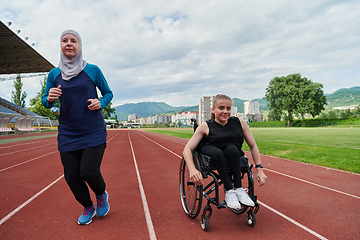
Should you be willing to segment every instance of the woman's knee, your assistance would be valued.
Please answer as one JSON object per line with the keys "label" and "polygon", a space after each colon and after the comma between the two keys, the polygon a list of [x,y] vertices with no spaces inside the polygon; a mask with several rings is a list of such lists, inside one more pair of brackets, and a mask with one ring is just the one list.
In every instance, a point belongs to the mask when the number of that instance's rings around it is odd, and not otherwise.
{"label": "woman's knee", "polygon": [[75,184],[75,185],[79,183],[79,182],[83,182],[83,180],[79,174],[79,173],[74,172],[74,173],[69,172],[65,172],[64,176],[65,180],[67,183],[67,184],[71,186],[71,185]]}
{"label": "woman's knee", "polygon": [[238,148],[234,145],[229,145],[224,151],[225,156],[229,158],[239,158],[240,156],[240,152]]}
{"label": "woman's knee", "polygon": [[201,150],[202,153],[211,157],[211,159],[215,162],[219,161],[223,161],[225,158],[223,151],[221,149],[214,147],[208,148],[210,147],[203,147]]}

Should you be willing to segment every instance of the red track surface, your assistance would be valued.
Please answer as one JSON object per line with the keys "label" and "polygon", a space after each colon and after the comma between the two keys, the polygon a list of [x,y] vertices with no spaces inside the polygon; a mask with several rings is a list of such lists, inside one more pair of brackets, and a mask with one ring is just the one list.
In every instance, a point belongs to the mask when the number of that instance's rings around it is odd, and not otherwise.
{"label": "red track surface", "polygon": [[[179,193],[179,167],[183,148],[187,140],[136,130],[110,130],[108,134],[108,142],[102,165],[102,172],[106,182],[111,208],[109,214],[102,219],[95,217],[90,225],[80,227],[76,221],[82,210],[82,206],[76,202],[62,176],[62,167],[57,149],[56,137],[51,136],[34,140],[0,144],[0,239],[184,239],[339,239],[360,239],[360,175],[315,166],[267,156],[261,156],[269,179],[264,187],[255,186],[255,192],[260,203],[260,209],[257,215],[257,224],[253,227],[247,226],[245,214],[237,215],[226,209],[217,210],[213,205],[213,213],[210,219],[210,229],[206,233],[200,228],[200,216],[194,219],[189,218],[182,209]],[[7,137],[1,135],[0,140]]]}

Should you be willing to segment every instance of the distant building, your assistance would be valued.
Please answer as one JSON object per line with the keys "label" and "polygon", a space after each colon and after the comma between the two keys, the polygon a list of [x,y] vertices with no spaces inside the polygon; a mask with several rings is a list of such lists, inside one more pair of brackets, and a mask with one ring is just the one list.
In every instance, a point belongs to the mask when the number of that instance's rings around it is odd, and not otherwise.
{"label": "distant building", "polygon": [[157,115],[155,116],[155,120],[156,124],[165,124],[170,122],[171,121],[171,117],[170,115],[166,115],[162,114],[163,115]]}
{"label": "distant building", "polygon": [[171,116],[171,122],[175,124],[177,124],[181,123],[181,125],[184,125],[191,126],[191,118],[198,119],[199,113],[200,112],[194,111],[190,111],[188,112],[180,112]]}
{"label": "distant building", "polygon": [[117,123],[116,120],[112,119],[105,119],[105,123],[107,128],[115,128]]}
{"label": "distant building", "polygon": [[136,120],[135,122],[141,124],[139,125],[154,124],[163,124],[170,123],[171,121],[171,115],[160,114],[162,115],[157,115],[153,116],[143,117],[141,118]]}
{"label": "distant building", "polygon": [[255,114],[259,113],[259,102],[257,101],[249,100],[251,101],[244,102],[244,113],[245,115],[250,114]]}
{"label": "distant building", "polygon": [[143,117],[139,119],[139,123],[142,125],[145,125],[146,123],[146,119],[147,118]]}
{"label": "distant building", "polygon": [[246,118],[248,119],[248,121],[252,122],[250,121],[256,120],[260,122],[263,122],[263,115],[259,113],[254,113],[256,114],[246,114]]}
{"label": "distant building", "polygon": [[136,114],[130,114],[128,117],[128,121],[133,121],[134,122],[138,119],[139,119],[138,115]]}
{"label": "distant building", "polygon": [[249,100],[251,101],[244,102],[244,112],[241,116],[240,118],[242,118],[247,121],[250,122],[254,120],[256,120],[260,122],[263,122],[263,116],[264,115],[260,114],[259,107],[259,102],[257,101]]}
{"label": "distant building", "polygon": [[232,106],[231,111],[231,116],[237,116],[238,110],[238,108],[234,106]]}
{"label": "distant building", "polygon": [[358,105],[352,105],[350,106],[336,107],[331,108],[334,109],[345,110],[349,109],[351,111],[355,109]]}
{"label": "distant building", "polygon": [[155,116],[151,116],[147,117],[141,118],[140,123],[143,124],[154,124],[156,123],[156,119]]}
{"label": "distant building", "polygon": [[215,96],[203,96],[199,101],[199,113],[198,124],[200,124],[210,119],[211,117],[211,110],[212,104],[214,97]]}
{"label": "distant building", "polygon": [[249,119],[247,117],[244,113],[237,113],[237,117],[240,118],[244,119],[247,123]]}

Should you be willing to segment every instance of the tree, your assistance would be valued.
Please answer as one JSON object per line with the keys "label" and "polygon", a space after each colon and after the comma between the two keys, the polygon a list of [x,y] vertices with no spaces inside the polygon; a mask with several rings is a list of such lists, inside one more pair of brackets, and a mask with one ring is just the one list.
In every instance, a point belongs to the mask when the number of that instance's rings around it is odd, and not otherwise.
{"label": "tree", "polygon": [[299,74],[292,74],[285,76],[273,78],[266,89],[265,100],[266,98],[269,110],[278,113],[286,113],[285,118],[288,122],[288,126],[291,126],[291,122],[293,118],[293,114],[299,114],[304,117],[305,113],[311,114],[313,117],[319,114],[323,110],[326,103],[326,99],[321,88],[323,87],[322,84],[314,83]]}
{"label": "tree", "polygon": [[25,108],[25,99],[27,95],[27,93],[22,91],[23,84],[21,80],[21,76],[19,74],[16,79],[15,81],[14,79],[14,85],[15,91],[12,91],[12,102],[21,107]]}
{"label": "tree", "polygon": [[[54,120],[58,119],[58,115],[51,111],[51,109],[46,108],[42,105],[41,100],[42,97],[45,91],[47,78],[46,76],[42,82],[40,79],[41,88],[39,92],[38,91],[35,97],[30,99],[30,106],[29,110],[41,116],[48,117],[52,120]],[[56,99],[53,105],[59,108],[60,106],[59,99]]]}
{"label": "tree", "polygon": [[43,82],[41,79],[40,82],[41,88],[39,92],[38,91],[35,97],[30,99],[30,106],[34,106],[35,105],[37,101],[41,100],[41,99],[43,95],[45,90],[46,84],[47,79],[45,75]]}
{"label": "tree", "polygon": [[340,114],[341,118],[348,118],[352,116],[350,109],[347,109],[342,111],[341,112]]}
{"label": "tree", "polygon": [[275,112],[277,111],[271,110],[273,111],[270,111],[268,115],[268,119],[272,121],[280,121],[281,119],[281,113]]}
{"label": "tree", "polygon": [[329,118],[334,118],[334,119],[338,117],[335,111],[331,110],[330,110],[327,115],[327,118],[331,119]]}
{"label": "tree", "polygon": [[352,112],[356,117],[360,117],[360,105],[356,107]]}
{"label": "tree", "polygon": [[325,108],[324,105],[327,104],[326,101],[326,97],[325,97],[322,89],[323,85],[319,83],[314,83],[309,80],[305,78],[304,85],[299,89],[300,91],[299,107],[297,111],[302,117],[304,120],[304,116],[306,112],[307,113],[314,117],[320,114],[322,110],[326,109]]}
{"label": "tree", "polygon": [[42,105],[41,100],[38,100],[33,106],[29,108],[29,110],[39,115],[44,117],[48,117],[52,120],[56,120],[58,119],[58,115],[57,115],[53,112],[52,112],[50,108],[46,108]]}
{"label": "tree", "polygon": [[[111,118],[111,114],[115,112],[116,110],[116,109],[111,107],[112,105],[111,101],[106,107],[102,109],[103,114],[105,119],[109,119]],[[115,119],[117,118],[115,114]]]}

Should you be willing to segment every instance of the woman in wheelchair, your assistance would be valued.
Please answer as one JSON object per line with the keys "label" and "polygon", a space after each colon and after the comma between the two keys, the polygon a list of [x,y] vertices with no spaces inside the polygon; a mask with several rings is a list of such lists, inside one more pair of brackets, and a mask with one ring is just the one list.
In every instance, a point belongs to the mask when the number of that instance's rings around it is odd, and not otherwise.
{"label": "woman in wheelchair", "polygon": [[[235,117],[231,117],[231,112],[232,102],[231,98],[225,95],[218,94],[214,99],[211,110],[211,119],[199,125],[193,135],[184,148],[183,155],[188,168],[191,181],[198,185],[204,184],[202,174],[196,168],[193,162],[192,155],[192,151],[198,147],[201,153],[211,157],[211,161],[217,170],[226,191],[225,196],[226,205],[230,208],[237,209],[241,208],[241,204],[254,207],[254,203],[242,187],[241,180],[241,165],[240,156],[244,155],[241,149],[244,139],[250,148],[252,157],[254,161],[257,174],[256,178],[261,187],[266,181],[268,177],[264,174],[259,151],[253,136],[245,120]],[[230,166],[233,177],[233,184],[227,172],[226,165]]]}

